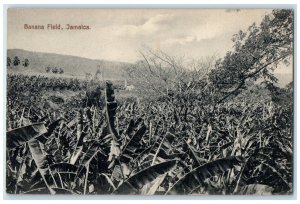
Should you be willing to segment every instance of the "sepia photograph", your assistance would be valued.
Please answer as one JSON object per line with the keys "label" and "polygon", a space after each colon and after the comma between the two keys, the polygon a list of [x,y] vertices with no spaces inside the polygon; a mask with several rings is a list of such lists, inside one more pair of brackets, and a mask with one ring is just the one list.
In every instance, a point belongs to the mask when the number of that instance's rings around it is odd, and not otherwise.
{"label": "sepia photograph", "polygon": [[212,196],[217,195],[247,196],[252,195],[266,196],[291,195],[295,194],[294,167],[294,8],[178,8],[113,8],[12,8],[7,9],[6,46],[6,111],[5,190],[7,194],[74,195],[159,195],[163,196],[180,195]]}

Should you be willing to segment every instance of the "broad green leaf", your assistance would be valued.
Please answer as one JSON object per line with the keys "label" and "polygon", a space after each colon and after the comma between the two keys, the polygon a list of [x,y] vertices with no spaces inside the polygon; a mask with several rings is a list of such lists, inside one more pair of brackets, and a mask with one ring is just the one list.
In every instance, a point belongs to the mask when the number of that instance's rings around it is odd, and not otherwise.
{"label": "broad green leaf", "polygon": [[75,164],[81,154],[83,149],[83,145],[84,143],[83,141],[86,136],[85,134],[81,133],[79,138],[78,139],[77,144],[76,142],[76,147],[70,158],[70,164]]}
{"label": "broad green leaf", "polygon": [[140,190],[147,184],[151,182],[161,175],[162,175],[170,171],[176,165],[177,161],[178,160],[170,160],[172,161],[168,161],[151,166],[139,172],[132,176],[121,184],[114,192],[114,194],[139,194]]}
{"label": "broad green leaf", "polygon": [[84,153],[83,151],[83,158],[80,162],[81,165],[85,166],[89,165],[89,164],[94,157],[95,157],[98,152],[101,152],[103,155],[103,152],[99,149],[100,147],[98,142],[96,141],[94,141]]}
{"label": "broad green leaf", "polygon": [[[55,163],[57,164],[53,164],[49,167],[52,173],[54,179],[57,186],[61,188],[71,188],[72,183],[75,182],[75,178],[77,178],[78,171],[78,167],[74,165],[67,163]],[[83,174],[84,172],[82,171],[81,173]]]}
{"label": "broad green leaf", "polygon": [[38,137],[47,132],[47,130],[44,124],[45,123],[37,123],[14,129],[10,131],[8,131],[6,135],[7,139],[7,147],[8,149],[12,149],[22,145],[34,138]]}
{"label": "broad green leaf", "polygon": [[76,173],[78,169],[78,167],[69,163],[58,163],[50,165],[50,170],[54,173]]}
{"label": "broad green leaf", "polygon": [[141,193],[143,195],[154,195],[157,190],[161,184],[164,180],[167,174],[166,172],[165,174],[160,176],[153,181],[147,184],[142,188]]}
{"label": "broad green leaf", "polygon": [[113,85],[111,82],[107,81],[106,83],[105,96],[106,108],[106,112],[107,120],[110,132],[111,133],[114,140],[117,141],[119,136],[116,130],[115,125],[115,120],[117,105],[118,107],[116,100],[115,102],[115,97],[114,92]]}
{"label": "broad green leaf", "polygon": [[223,173],[231,168],[235,165],[239,165],[242,161],[242,157],[226,157],[228,158],[219,159],[205,164],[194,169],[188,173],[182,178],[175,183],[168,191],[166,194],[190,194],[193,190],[202,185],[205,180],[213,176]]}
{"label": "broad green leaf", "polygon": [[47,174],[48,176],[48,167],[46,163],[46,155],[43,154],[41,147],[38,140],[34,139],[31,139],[28,143],[29,148],[33,158],[40,173],[42,177],[44,182],[51,194],[55,194],[55,191],[52,190],[48,182],[45,177]]}
{"label": "broad green leaf", "polygon": [[122,151],[120,158],[121,161],[125,161],[129,160],[127,158],[134,154],[137,149],[141,146],[140,142],[142,138],[146,132],[147,130],[145,125],[142,125],[125,146]]}
{"label": "broad green leaf", "polygon": [[47,140],[52,134],[57,127],[62,124],[62,122],[66,119],[62,118],[60,118],[56,120],[50,124],[47,128],[47,132],[42,135],[37,139],[43,143],[45,143]]}

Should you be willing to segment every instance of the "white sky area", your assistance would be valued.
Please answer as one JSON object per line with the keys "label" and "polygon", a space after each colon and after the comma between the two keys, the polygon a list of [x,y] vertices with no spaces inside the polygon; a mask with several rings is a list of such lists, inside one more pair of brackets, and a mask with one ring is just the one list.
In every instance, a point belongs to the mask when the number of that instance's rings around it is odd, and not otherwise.
{"label": "white sky area", "polygon": [[[184,56],[189,59],[198,59],[202,57],[214,55],[218,57],[223,57],[227,51],[231,50],[233,45],[232,36],[240,30],[245,30],[253,23],[259,24],[265,14],[271,13],[271,10],[259,9],[246,9],[236,10],[214,9],[8,9],[7,49],[17,48],[32,51],[54,53],[71,55],[95,59],[129,62],[134,62],[141,57],[139,52],[145,46],[154,49],[159,49],[173,56]],[[55,24],[60,24],[64,27],[66,24],[77,25],[89,25],[92,29],[79,31],[55,30],[24,30],[24,24],[35,25],[42,25],[46,26],[48,23]],[[292,73],[292,66],[276,69],[278,73]]]}

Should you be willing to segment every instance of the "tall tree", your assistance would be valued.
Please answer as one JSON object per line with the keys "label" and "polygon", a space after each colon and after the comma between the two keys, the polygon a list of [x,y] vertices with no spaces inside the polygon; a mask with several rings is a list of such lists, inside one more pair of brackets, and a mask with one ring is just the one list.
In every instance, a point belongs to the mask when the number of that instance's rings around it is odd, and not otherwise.
{"label": "tall tree", "polygon": [[10,67],[12,63],[11,58],[9,57],[7,57],[7,67]]}
{"label": "tall tree", "polygon": [[265,81],[276,82],[277,78],[273,75],[272,71],[280,64],[288,64],[293,54],[293,10],[279,10],[275,9],[271,14],[265,16],[260,25],[261,26],[251,25],[246,32],[241,31],[233,37],[234,46],[234,50],[228,52],[224,58],[217,61],[215,68],[209,75],[213,85],[219,95],[216,102],[220,103],[229,98],[238,94],[247,87],[247,81],[256,80],[263,77]]}
{"label": "tall tree", "polygon": [[63,74],[64,72],[63,68],[59,68],[59,74]]}
{"label": "tall tree", "polygon": [[193,95],[194,98],[199,95],[200,96],[204,90],[203,85],[206,82],[207,74],[214,64],[215,60],[214,56],[191,61],[187,60],[183,57],[178,58],[169,55],[160,50],[156,51],[146,47],[142,52],[140,52],[142,59],[136,63],[126,68],[126,77],[131,78],[138,92],[144,94],[157,96],[158,95],[173,98],[177,93],[182,98],[189,98]]}
{"label": "tall tree", "polygon": [[28,67],[29,65],[29,60],[26,58],[23,63],[24,68],[25,67]]}
{"label": "tall tree", "polygon": [[52,72],[55,74],[59,73],[58,72],[58,68],[56,67],[52,69]]}
{"label": "tall tree", "polygon": [[18,56],[15,56],[14,60],[13,61],[14,66],[18,66],[20,64],[20,60]]}
{"label": "tall tree", "polygon": [[45,69],[46,72],[49,73],[51,69],[51,67],[47,66]]}

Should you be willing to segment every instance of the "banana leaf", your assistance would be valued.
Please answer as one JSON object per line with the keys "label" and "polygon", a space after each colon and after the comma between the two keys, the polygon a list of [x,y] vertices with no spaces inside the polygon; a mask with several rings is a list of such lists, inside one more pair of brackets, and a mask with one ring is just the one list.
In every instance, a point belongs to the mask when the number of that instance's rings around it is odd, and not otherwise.
{"label": "banana leaf", "polygon": [[158,177],[170,171],[177,164],[177,160],[170,160],[172,161],[168,161],[151,166],[137,173],[129,178],[120,185],[114,192],[114,194],[139,194],[142,188],[147,184],[153,181]]}
{"label": "banana leaf", "polygon": [[242,161],[242,157],[237,157],[231,156],[233,157],[229,157],[221,159],[216,160],[205,164],[194,169],[185,175],[184,177],[179,180],[170,188],[166,194],[189,194],[195,189],[202,185],[205,180],[211,177],[225,172],[230,169],[235,165],[239,165]]}
{"label": "banana leaf", "polygon": [[40,145],[38,140],[34,139],[31,139],[28,143],[29,148],[33,158],[44,182],[51,194],[55,194],[55,191],[52,190],[50,186],[50,185],[45,177],[47,176],[49,171],[48,168],[46,161],[46,156],[43,152]]}
{"label": "banana leaf", "polygon": [[34,138],[36,138],[47,132],[47,130],[44,124],[45,123],[36,123],[26,126],[20,127],[7,132],[6,137],[7,135],[7,147],[8,149],[12,149],[22,145]]}

